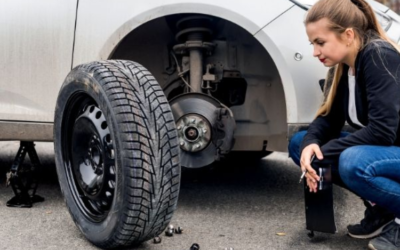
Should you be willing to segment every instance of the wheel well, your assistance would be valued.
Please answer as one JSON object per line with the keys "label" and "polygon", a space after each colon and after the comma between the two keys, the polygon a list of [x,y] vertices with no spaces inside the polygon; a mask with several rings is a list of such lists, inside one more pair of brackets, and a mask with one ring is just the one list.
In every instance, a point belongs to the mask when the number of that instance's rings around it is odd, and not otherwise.
{"label": "wheel well", "polygon": [[[268,52],[254,36],[238,25],[227,20],[212,16],[213,21],[211,41],[217,45],[212,55],[204,57],[203,75],[206,69],[205,64],[211,63],[231,72],[239,72],[241,77],[246,81],[247,85],[244,102],[240,105],[231,107],[237,121],[236,138],[237,143],[234,147],[238,150],[261,150],[268,140],[267,150],[285,151],[287,127],[286,117],[286,105],[282,82],[275,64]],[[188,16],[188,14],[178,14],[158,18],[143,24],[127,35],[117,46],[109,59],[124,59],[138,62],[147,68],[156,78],[161,86],[166,90],[168,84],[178,79],[174,59],[171,55],[174,46],[181,43],[175,39],[177,31],[175,24],[177,20]],[[238,139],[241,135],[245,140],[238,145]],[[191,14],[201,16],[205,15]]]}

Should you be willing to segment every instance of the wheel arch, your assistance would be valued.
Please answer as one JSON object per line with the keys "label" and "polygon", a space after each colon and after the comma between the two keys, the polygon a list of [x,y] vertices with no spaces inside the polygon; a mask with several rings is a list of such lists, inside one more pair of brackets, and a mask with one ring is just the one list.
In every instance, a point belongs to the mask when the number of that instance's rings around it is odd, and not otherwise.
{"label": "wheel arch", "polygon": [[[287,123],[293,122],[297,120],[297,99],[295,93],[294,82],[291,76],[289,68],[278,46],[263,30],[265,26],[261,27],[251,19],[237,12],[218,6],[212,6],[208,4],[198,3],[195,4],[191,3],[187,4],[173,4],[165,6],[159,6],[142,13],[129,19],[121,26],[112,33],[102,47],[100,52],[101,58],[108,59],[112,59],[113,54],[118,48],[123,39],[140,27],[153,20],[170,15],[187,13],[196,14],[201,14],[213,16],[232,22],[251,34],[264,48],[272,58],[278,70],[284,91],[287,114]],[[146,20],[144,21],[138,21],[139,20]]]}
{"label": "wheel arch", "polygon": [[[268,22],[264,24],[257,24],[256,20],[252,18],[249,18],[240,13],[228,8],[224,8],[220,6],[203,3],[175,3],[177,4],[160,5],[143,12],[137,15],[132,16],[119,27],[112,32],[100,50],[100,55],[101,59],[109,59],[112,55],[113,51],[117,48],[119,43],[130,33],[142,25],[148,22],[158,18],[170,15],[187,13],[194,14],[201,14],[213,16],[229,21],[238,25],[248,32],[253,35],[257,34]],[[274,15],[271,15],[271,17],[265,20],[272,21],[278,16]],[[286,8],[282,10],[286,12]]]}
{"label": "wheel arch", "polygon": [[[275,105],[283,105],[285,114],[283,114],[285,120],[281,119],[280,124],[268,129],[268,133],[274,138],[270,140],[270,145],[279,145],[268,149],[270,150],[285,151],[286,145],[281,138],[286,138],[287,128],[287,124],[292,121],[296,121],[298,117],[296,92],[294,86],[294,81],[288,65],[285,60],[284,55],[277,44],[263,30],[266,26],[260,25],[252,19],[232,10],[213,5],[200,3],[196,4],[190,3],[184,4],[174,4],[163,6],[159,6],[148,10],[137,15],[133,15],[111,33],[104,42],[99,53],[100,59],[113,59],[114,52],[118,49],[124,39],[139,28],[154,20],[170,15],[181,14],[202,14],[216,17],[230,22],[235,24],[251,35],[265,50],[272,60],[279,74],[280,84],[283,89],[283,94],[279,101]],[[246,150],[249,146],[247,142],[242,145],[247,145],[246,148],[238,148],[235,150]],[[277,17],[271,18],[271,23]]]}
{"label": "wheel arch", "polygon": [[255,39],[259,41],[262,45],[268,52],[273,60],[279,73],[284,92],[286,108],[286,117],[287,123],[296,123],[298,120],[298,100],[296,93],[295,84],[294,80],[290,71],[290,66],[288,65],[284,55],[279,49],[277,44],[269,37],[267,33],[262,30],[254,35]]}

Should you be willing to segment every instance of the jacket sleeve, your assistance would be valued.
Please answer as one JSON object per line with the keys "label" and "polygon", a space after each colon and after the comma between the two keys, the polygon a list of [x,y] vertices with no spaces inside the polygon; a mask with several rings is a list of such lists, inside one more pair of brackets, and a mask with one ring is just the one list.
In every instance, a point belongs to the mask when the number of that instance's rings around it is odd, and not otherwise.
{"label": "jacket sleeve", "polygon": [[341,152],[350,147],[358,145],[380,145],[384,146],[393,145],[396,137],[399,121],[400,99],[400,54],[394,50],[384,46],[372,45],[364,54],[360,59],[360,68],[364,77],[364,81],[368,106],[368,124],[361,129],[345,137],[331,140],[321,147],[324,158],[320,163],[317,159],[314,163],[331,164],[338,161]]}

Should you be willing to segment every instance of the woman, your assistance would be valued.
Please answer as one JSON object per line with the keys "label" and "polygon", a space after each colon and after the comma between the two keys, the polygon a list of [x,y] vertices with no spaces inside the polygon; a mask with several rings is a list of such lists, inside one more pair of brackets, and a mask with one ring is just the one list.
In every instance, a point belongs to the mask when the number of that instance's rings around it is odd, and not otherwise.
{"label": "woman", "polygon": [[[400,48],[388,38],[380,26],[371,7],[363,0],[320,0],[309,10],[305,22],[307,35],[314,48],[314,54],[326,67],[335,67],[335,73],[326,99],[318,111],[315,120],[311,123],[307,132],[298,132],[291,140],[289,146],[289,154],[302,169],[307,172],[305,176],[310,192],[317,192],[318,175],[309,163],[314,155],[313,166],[331,165],[334,183],[343,186],[363,198],[367,207],[365,217],[360,224],[348,226],[349,235],[356,238],[368,238],[378,236],[369,242],[370,249],[393,249],[400,250],[400,87]],[[349,134],[340,133],[345,121],[357,130],[353,133]]]}

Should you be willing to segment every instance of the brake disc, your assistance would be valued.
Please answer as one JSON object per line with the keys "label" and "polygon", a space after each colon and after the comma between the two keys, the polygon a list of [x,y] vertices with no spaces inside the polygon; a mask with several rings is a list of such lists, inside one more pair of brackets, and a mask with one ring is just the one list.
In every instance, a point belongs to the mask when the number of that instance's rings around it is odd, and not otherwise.
{"label": "brake disc", "polygon": [[[220,147],[224,147],[227,143],[232,145],[233,131],[235,126],[235,122],[232,115],[229,116],[228,122],[232,126],[226,126],[226,119],[221,119],[221,113],[227,113],[222,111],[226,111],[227,108],[223,106],[215,99],[207,95],[198,93],[188,93],[174,98],[170,103],[175,120],[178,133],[181,152],[181,165],[188,168],[199,168],[210,164],[218,158]],[[229,145],[228,148],[232,147]]]}

